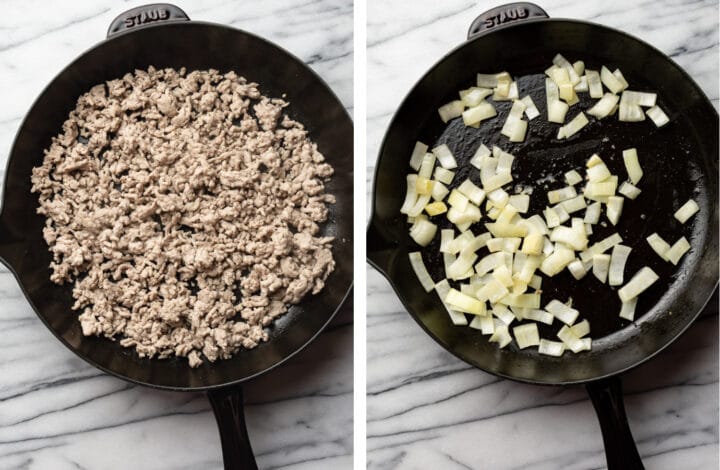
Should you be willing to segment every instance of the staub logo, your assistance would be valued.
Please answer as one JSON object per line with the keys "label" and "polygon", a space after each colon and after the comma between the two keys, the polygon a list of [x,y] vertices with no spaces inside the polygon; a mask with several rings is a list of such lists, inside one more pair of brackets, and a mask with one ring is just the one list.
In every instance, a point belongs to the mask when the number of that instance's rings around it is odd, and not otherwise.
{"label": "staub logo", "polygon": [[169,18],[170,14],[168,10],[161,8],[156,9],[152,9],[143,11],[133,16],[124,18],[125,26],[129,28],[152,22],[154,21],[165,20]]}
{"label": "staub logo", "polygon": [[523,7],[513,7],[506,9],[502,10],[499,14],[493,16],[485,19],[485,27],[490,28],[498,26],[515,20],[527,18],[529,15],[529,10]]}

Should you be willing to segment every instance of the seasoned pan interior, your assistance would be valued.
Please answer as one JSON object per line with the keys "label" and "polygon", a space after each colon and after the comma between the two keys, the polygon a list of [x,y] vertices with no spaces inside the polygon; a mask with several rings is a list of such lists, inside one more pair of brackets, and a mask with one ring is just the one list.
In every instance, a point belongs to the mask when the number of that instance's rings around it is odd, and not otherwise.
{"label": "seasoned pan interior", "polygon": [[[219,386],[252,377],[276,365],[308,343],[332,317],[349,290],[352,279],[352,123],[340,102],[318,76],[296,58],[261,38],[234,29],[211,24],[192,22],[160,25],[120,35],[91,49],[62,71],[40,96],[26,117],[13,147],[5,183],[3,209],[0,219],[0,253],[17,276],[34,309],[53,332],[71,349],[93,364],[119,376],[149,385],[171,388]],[[265,97],[286,95],[290,105],[287,113],[307,126],[311,137],[336,171],[331,183],[327,185],[328,192],[336,195],[337,203],[330,208],[330,219],[323,230],[337,237],[333,250],[337,265],[320,295],[310,296],[269,328],[270,340],[254,349],[239,352],[232,359],[190,370],[185,359],[155,360],[139,358],[135,352],[105,338],[82,337],[76,312],[70,310],[72,299],[69,285],[61,287],[49,282],[49,254],[42,236],[44,218],[36,215],[37,196],[30,193],[30,169],[42,161],[44,148],[48,147],[51,137],[57,134],[79,95],[99,83],[151,65],[157,67],[232,70],[252,81],[258,82]]]}
{"label": "seasoned pan interior", "polygon": [[[398,110],[383,143],[375,181],[373,229],[392,252],[386,273],[410,313],[433,338],[462,359],[489,372],[525,381],[547,383],[580,382],[620,372],[655,354],[684,330],[702,308],[717,282],[717,154],[717,114],[695,83],[682,70],[659,51],[623,33],[593,24],[564,20],[552,20],[513,25],[470,42],[450,53],[423,77]],[[572,169],[582,169],[592,153],[599,153],[614,174],[625,176],[621,153],[624,148],[637,147],[644,173],[639,186],[643,192],[635,201],[626,201],[619,227],[595,225],[591,243],[617,231],[633,250],[626,268],[626,281],[642,266],[648,265],[660,275],[660,280],[640,297],[635,322],[620,320],[617,290],[599,282],[590,274],[578,282],[567,272],[543,280],[543,300],[573,298],[574,306],[592,323],[593,351],[554,358],[537,354],[537,347],[519,351],[514,344],[501,351],[473,329],[452,326],[435,293],[425,294],[407,261],[407,252],[419,249],[407,234],[408,225],[398,212],[404,197],[405,175],[411,171],[407,162],[416,139],[433,146],[444,143],[450,147],[462,168],[454,177],[455,186],[468,176],[479,185],[479,173],[467,163],[481,143],[498,146],[515,155],[514,184],[534,186],[529,215],[547,206],[546,190],[564,187],[563,174]],[[658,92],[658,104],[670,115],[671,123],[658,130],[649,119],[641,123],[621,123],[614,117],[592,122],[569,140],[556,140],[557,124],[547,123],[543,73],[558,51],[571,61],[584,60],[587,68],[599,70],[601,65],[621,69],[633,90]],[[480,129],[466,128],[460,118],[443,125],[436,112],[438,106],[457,98],[457,90],[474,85],[475,73],[506,71],[519,78],[520,97],[530,94],[542,115],[530,122],[525,143],[511,144],[499,134],[511,102],[496,103],[498,116],[481,124]],[[685,235],[693,247],[676,268],[660,259],[644,240],[655,231],[671,243]],[[435,281],[445,277],[437,239],[421,252]],[[701,211],[683,227],[672,213],[691,197],[697,201]],[[570,108],[566,121],[595,101],[580,93],[581,103]],[[540,324],[541,337],[553,339],[560,326],[557,321],[550,328]],[[440,229],[452,226],[444,217],[438,217]],[[476,234],[486,230],[478,223],[472,228]]]}

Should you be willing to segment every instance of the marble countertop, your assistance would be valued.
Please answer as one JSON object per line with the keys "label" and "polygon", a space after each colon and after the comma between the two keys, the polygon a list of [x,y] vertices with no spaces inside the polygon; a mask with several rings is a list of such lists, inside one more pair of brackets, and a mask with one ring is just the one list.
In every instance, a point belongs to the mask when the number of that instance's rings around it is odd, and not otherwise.
{"label": "marble countertop", "polygon": [[[367,395],[368,469],[469,469],[580,470],[605,468],[601,433],[591,404],[582,388],[539,387],[515,383],[478,371],[452,356],[425,334],[406,312],[382,276],[368,266],[367,289],[368,330]],[[713,298],[711,307],[679,341],[656,358],[625,376],[626,407],[633,433],[647,469],[718,469],[718,297]],[[368,2],[368,114],[367,179],[370,191],[378,148],[393,112],[418,78],[449,50],[463,42],[469,24],[480,12],[505,2],[456,0],[443,1],[417,0],[410,9],[404,2]],[[718,108],[718,3],[713,0],[690,2],[675,1],[635,2],[612,0],[602,2],[537,0],[551,17],[581,18],[627,31],[660,48],[692,74]]]}
{"label": "marble countertop", "polygon": [[[0,269],[0,469],[62,470],[71,469],[222,469],[220,440],[208,401],[203,394],[162,392],[132,385],[101,373],[81,360],[60,344],[35,316],[12,276],[4,268]],[[342,469],[352,467],[352,336],[352,308],[347,304],[332,324],[309,348],[276,371],[246,385],[246,416],[253,446],[261,469]],[[4,169],[9,148],[23,116],[42,89],[69,61],[103,38],[111,20],[119,13],[144,2],[122,2],[107,0],[61,2],[12,0],[3,2],[0,32],[0,168]],[[352,0],[235,2],[226,0],[174,1],[193,19],[228,24],[266,37],[302,58],[327,81],[348,109],[352,110],[353,85],[352,22]]]}

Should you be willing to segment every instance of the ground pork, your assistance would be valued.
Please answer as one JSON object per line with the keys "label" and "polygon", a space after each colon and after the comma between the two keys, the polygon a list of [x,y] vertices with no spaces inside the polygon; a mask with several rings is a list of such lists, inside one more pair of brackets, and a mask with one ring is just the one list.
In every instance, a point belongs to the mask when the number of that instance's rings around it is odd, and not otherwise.
{"label": "ground pork", "polygon": [[326,221],[333,196],[325,193],[325,184],[333,172],[301,124],[285,115],[286,101],[264,97],[256,85],[233,73],[148,68],[96,86],[82,96],[45,155],[42,165],[33,169],[31,190],[39,195],[39,213],[47,217],[43,235],[53,256],[50,279],[57,284],[70,283],[83,334],[118,338],[124,347],[134,347],[141,356],[165,358],[173,355],[187,357],[191,366],[232,356],[239,348],[253,348],[268,338],[266,326],[309,293],[319,293],[335,265],[331,251],[332,238],[321,236],[319,225]]}

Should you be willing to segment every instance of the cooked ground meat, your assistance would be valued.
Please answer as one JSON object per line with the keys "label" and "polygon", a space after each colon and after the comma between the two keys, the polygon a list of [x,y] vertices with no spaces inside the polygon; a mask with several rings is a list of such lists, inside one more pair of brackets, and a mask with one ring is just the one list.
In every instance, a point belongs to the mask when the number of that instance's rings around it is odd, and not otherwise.
{"label": "cooked ground meat", "polygon": [[47,151],[42,165],[33,169],[32,190],[40,195],[38,213],[47,216],[44,237],[53,256],[50,279],[57,284],[73,283],[74,309],[79,310],[83,334],[120,338],[121,345],[135,348],[141,356],[165,358],[173,355],[187,357],[191,366],[230,356],[240,348],[252,348],[268,338],[265,327],[308,293],[318,294],[335,265],[331,251],[332,238],[319,236],[319,226],[328,216],[327,204],[335,203],[334,196],[324,193],[324,186],[333,171],[301,125],[284,114],[285,100],[265,98],[256,85],[233,73],[148,68],[96,86],[83,95]]}

